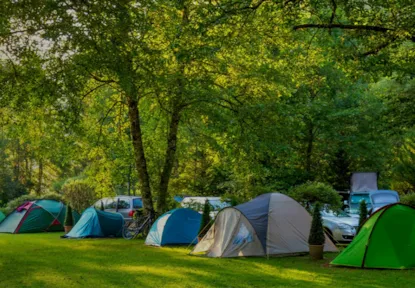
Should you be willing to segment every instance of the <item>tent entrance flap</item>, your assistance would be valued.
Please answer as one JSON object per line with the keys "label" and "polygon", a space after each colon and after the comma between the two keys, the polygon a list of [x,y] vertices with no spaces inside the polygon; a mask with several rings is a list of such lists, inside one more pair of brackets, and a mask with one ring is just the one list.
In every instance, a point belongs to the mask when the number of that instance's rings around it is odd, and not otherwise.
{"label": "tent entrance flap", "polygon": [[158,218],[152,226],[145,242],[146,245],[160,246],[169,245],[188,245],[197,242],[197,238],[201,222],[201,215],[196,211],[186,208],[181,208],[177,209],[174,209],[165,213]]}

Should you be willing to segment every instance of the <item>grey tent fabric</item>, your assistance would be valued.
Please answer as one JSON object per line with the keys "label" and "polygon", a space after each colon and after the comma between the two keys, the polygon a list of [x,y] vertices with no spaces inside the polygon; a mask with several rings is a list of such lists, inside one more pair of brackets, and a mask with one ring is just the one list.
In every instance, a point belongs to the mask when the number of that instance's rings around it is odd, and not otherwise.
{"label": "grey tent fabric", "polygon": [[[227,257],[250,256],[277,255],[289,255],[309,252],[308,239],[311,226],[312,217],[300,204],[291,198],[283,194],[277,193],[268,193],[260,196],[246,203],[233,207],[223,209],[217,216],[215,222],[205,236],[195,247],[191,253],[193,255],[198,255],[203,254],[209,257]],[[326,235],[324,250],[330,252],[337,252],[338,250]]]}
{"label": "grey tent fabric", "polygon": [[377,173],[375,172],[357,172],[352,174],[351,181],[351,192],[361,192],[374,191],[378,190],[377,181]]}
{"label": "grey tent fabric", "polygon": [[248,220],[250,222],[263,246],[265,248],[268,226],[268,217],[270,198],[272,194],[268,192],[267,194],[263,194],[246,203],[244,203],[234,207],[242,213]]}

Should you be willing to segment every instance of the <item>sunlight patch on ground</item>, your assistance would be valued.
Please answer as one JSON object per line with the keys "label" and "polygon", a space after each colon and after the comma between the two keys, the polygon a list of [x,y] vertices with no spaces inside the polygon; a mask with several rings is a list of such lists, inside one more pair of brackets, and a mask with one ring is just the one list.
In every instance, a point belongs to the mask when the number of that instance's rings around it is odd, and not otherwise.
{"label": "sunlight patch on ground", "polygon": [[273,266],[263,263],[253,263],[253,267],[257,268],[261,273],[266,275],[277,276],[280,278],[290,280],[298,280],[326,285],[332,282],[331,279],[324,276],[316,272],[304,271],[296,269],[281,267],[277,267]]}

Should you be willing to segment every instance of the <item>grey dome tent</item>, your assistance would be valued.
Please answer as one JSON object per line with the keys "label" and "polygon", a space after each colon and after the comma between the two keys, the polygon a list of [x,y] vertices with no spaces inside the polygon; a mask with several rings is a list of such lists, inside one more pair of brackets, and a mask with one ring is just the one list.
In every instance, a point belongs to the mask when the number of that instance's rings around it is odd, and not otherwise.
{"label": "grey dome tent", "polygon": [[[229,207],[222,210],[217,216],[215,222],[205,236],[195,247],[191,253],[193,255],[198,255],[203,254],[209,257],[227,257],[250,256],[279,255],[285,255],[305,253],[309,252],[308,241],[309,233],[311,226],[312,217],[300,204],[291,198],[283,194],[277,193],[269,193],[261,195],[254,199],[246,203],[233,207]],[[329,252],[337,252],[337,249],[326,235],[324,251]]]}

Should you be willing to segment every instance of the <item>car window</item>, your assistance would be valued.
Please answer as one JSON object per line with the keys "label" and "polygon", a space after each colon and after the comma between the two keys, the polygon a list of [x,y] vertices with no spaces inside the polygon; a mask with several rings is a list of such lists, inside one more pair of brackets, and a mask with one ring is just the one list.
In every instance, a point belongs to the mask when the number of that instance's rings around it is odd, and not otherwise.
{"label": "car window", "polygon": [[116,199],[108,199],[104,206],[105,209],[116,209]]}
{"label": "car window", "polygon": [[130,207],[130,203],[129,199],[119,199],[118,202],[118,209],[129,209]]}
{"label": "car window", "polygon": [[372,195],[372,199],[374,204],[386,204],[398,202],[396,195],[387,193],[383,193],[381,194],[376,194]]}
{"label": "car window", "polygon": [[142,206],[142,200],[138,198],[134,198],[136,199],[133,199],[133,207],[134,209],[138,209],[142,208],[143,204]]}

